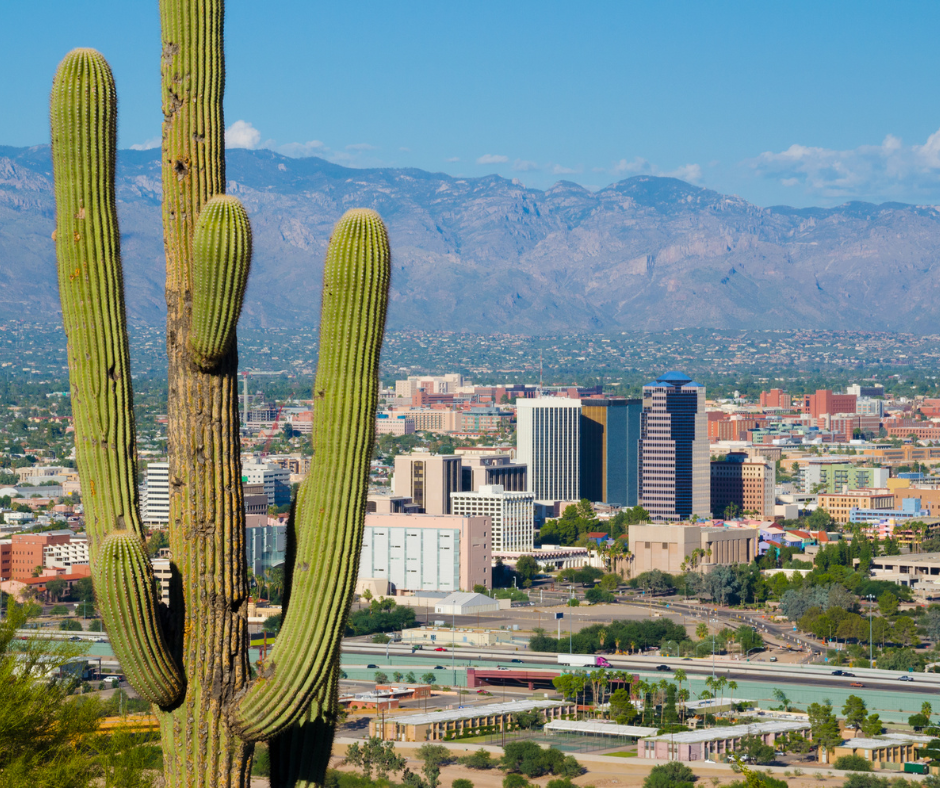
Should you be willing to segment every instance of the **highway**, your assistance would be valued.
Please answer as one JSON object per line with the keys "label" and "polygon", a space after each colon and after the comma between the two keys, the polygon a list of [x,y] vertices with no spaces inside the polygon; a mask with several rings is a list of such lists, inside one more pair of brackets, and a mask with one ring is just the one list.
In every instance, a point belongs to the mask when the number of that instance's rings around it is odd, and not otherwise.
{"label": "highway", "polygon": [[[936,694],[940,689],[940,674],[926,673],[911,674],[912,682],[899,681],[902,672],[866,669],[850,669],[854,677],[833,676],[831,667],[823,665],[798,665],[790,663],[750,663],[719,659],[713,664],[710,659],[682,659],[676,658],[605,655],[613,670],[628,670],[635,673],[655,675],[666,679],[671,673],[655,671],[658,665],[665,664],[674,670],[681,668],[690,676],[701,678],[714,675],[736,680],[771,681],[776,684],[834,688],[850,690],[852,683],[862,682],[865,688],[879,689],[912,694]],[[504,666],[513,670],[548,668],[568,670],[583,669],[559,665],[556,655],[494,649],[457,648],[455,655],[449,648],[444,652],[421,650],[411,653],[411,646],[396,644],[385,645],[348,641],[343,641],[344,666],[357,667],[348,658],[355,654],[383,658],[387,652],[390,661],[397,657],[414,658],[449,668],[455,656],[459,667],[465,667],[468,661]],[[513,658],[522,663],[512,663]]]}

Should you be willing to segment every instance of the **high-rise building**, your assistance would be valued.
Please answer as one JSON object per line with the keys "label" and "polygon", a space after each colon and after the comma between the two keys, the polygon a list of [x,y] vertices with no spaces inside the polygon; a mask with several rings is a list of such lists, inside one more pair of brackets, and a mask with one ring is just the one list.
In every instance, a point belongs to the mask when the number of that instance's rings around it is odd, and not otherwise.
{"label": "high-rise building", "polygon": [[396,456],[392,488],[393,495],[409,498],[428,515],[447,515],[451,513],[451,493],[461,492],[461,458],[456,455],[437,455],[422,453]]}
{"label": "high-rise building", "polygon": [[290,470],[277,464],[264,461],[256,457],[249,457],[242,465],[242,483],[250,485],[263,484],[264,491],[268,498],[268,506],[281,506],[291,503]]}
{"label": "high-rise building", "polygon": [[705,408],[705,388],[681,372],[672,371],[643,387],[643,407],[639,448],[640,504],[657,520],[682,520],[694,515],[705,518],[710,516],[710,463]]}
{"label": "high-rise building", "polygon": [[165,525],[169,523],[169,463],[163,462],[151,462],[146,466],[142,500],[143,520],[146,524]]}
{"label": "high-rise building", "polygon": [[527,492],[508,492],[500,485],[483,485],[478,492],[465,492],[452,494],[452,514],[470,517],[485,516],[490,518],[492,525],[492,550],[498,552],[519,552],[532,551],[534,544],[534,494]]}
{"label": "high-rise building", "polygon": [[749,458],[746,452],[730,452],[723,459],[711,461],[710,465],[711,477],[711,507],[714,515],[722,517],[729,505],[733,504],[738,513],[750,512],[760,516],[773,518],[774,514],[775,465],[761,457]]}
{"label": "high-rise building", "polygon": [[514,463],[508,454],[461,454],[462,470],[462,491],[467,492],[477,491],[484,485],[500,484],[506,491],[515,492],[520,492],[528,490],[527,479],[527,466],[520,464]]}
{"label": "high-rise building", "polygon": [[580,436],[581,400],[558,397],[518,400],[517,405],[517,461],[528,466],[528,489],[538,501],[572,501],[580,499]]}
{"label": "high-rise building", "polygon": [[580,495],[594,502],[604,502],[620,506],[635,506],[638,502],[638,448],[642,407],[642,399],[617,399],[590,398],[581,400],[581,418]]}

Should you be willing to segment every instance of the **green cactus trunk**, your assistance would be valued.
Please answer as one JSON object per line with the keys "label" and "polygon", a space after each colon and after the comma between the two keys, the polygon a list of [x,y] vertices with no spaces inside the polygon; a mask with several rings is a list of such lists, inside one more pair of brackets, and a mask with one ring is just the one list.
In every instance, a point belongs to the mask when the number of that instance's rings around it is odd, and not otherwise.
{"label": "green cactus trunk", "polygon": [[224,196],[222,0],[161,0],[164,127],[162,149],[169,379],[170,541],[174,567],[169,610],[156,602],[137,506],[135,438],[115,197],[116,107],[114,83],[106,61],[93,50],[75,50],[64,59],[54,82],[51,113],[56,201],[56,250],[68,352],[78,465],[84,484],[93,577],[112,645],[135,689],[156,705],[161,727],[166,785],[172,788],[223,788],[248,786],[254,741],[270,740],[274,787],[322,785],[331,746],[336,713],[339,649],[358,568],[378,389],[378,362],[384,328],[391,263],[386,231],[377,213],[350,210],[335,227],[325,268],[313,441],[316,464],[302,486],[290,525],[289,602],[282,631],[261,677],[250,680],[246,612],[247,593],[237,388],[237,323],[250,265],[251,235],[245,211],[236,199]]}

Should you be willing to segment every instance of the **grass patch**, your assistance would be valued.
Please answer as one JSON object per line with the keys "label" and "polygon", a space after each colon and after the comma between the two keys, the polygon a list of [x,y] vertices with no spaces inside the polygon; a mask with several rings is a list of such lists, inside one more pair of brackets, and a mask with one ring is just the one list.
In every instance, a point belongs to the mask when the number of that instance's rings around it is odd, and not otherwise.
{"label": "grass patch", "polygon": [[621,752],[606,753],[606,755],[625,758],[632,757],[638,757],[638,753],[631,751],[619,751]]}

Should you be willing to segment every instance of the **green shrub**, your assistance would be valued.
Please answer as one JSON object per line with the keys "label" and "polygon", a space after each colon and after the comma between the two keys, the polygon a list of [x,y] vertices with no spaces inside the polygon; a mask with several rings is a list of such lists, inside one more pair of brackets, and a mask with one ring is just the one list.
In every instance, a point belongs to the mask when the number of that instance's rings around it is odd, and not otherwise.
{"label": "green shrub", "polygon": [[868,760],[859,755],[845,755],[836,759],[833,763],[833,768],[839,770],[865,772],[872,772],[872,767]]}
{"label": "green shrub", "polygon": [[650,773],[643,782],[643,788],[692,788],[696,778],[692,770],[686,764],[676,761],[672,761],[666,764],[653,767]]}
{"label": "green shrub", "polygon": [[[458,759],[458,763],[471,769],[482,770],[490,769],[497,765],[490,752],[481,748],[475,752]],[[482,732],[489,732],[487,729]]]}
{"label": "green shrub", "polygon": [[460,778],[452,781],[452,788],[474,788],[473,782],[467,779]]}

